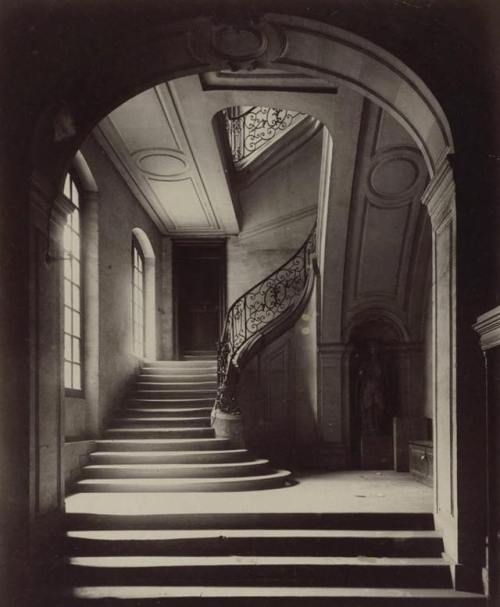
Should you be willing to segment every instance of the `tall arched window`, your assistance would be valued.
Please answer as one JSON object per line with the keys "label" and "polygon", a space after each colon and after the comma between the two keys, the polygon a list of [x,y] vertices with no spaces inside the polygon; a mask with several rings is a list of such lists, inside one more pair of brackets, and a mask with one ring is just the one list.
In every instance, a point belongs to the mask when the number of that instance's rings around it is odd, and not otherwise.
{"label": "tall arched window", "polygon": [[80,393],[83,391],[82,378],[82,306],[81,261],[80,200],[78,188],[72,176],[68,173],[65,180],[64,189],[64,194],[73,204],[75,208],[69,215],[63,232],[64,262],[64,384],[67,391]]}
{"label": "tall arched window", "polygon": [[145,270],[144,255],[137,240],[133,236],[132,243],[132,326],[133,352],[138,356],[143,358],[145,354]]}

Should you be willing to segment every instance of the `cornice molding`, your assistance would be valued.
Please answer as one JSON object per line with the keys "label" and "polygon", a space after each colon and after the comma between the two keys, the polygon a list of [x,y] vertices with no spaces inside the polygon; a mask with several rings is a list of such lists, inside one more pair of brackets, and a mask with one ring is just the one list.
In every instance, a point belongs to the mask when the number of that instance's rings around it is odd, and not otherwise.
{"label": "cornice molding", "polygon": [[438,230],[444,221],[451,217],[454,211],[455,186],[452,167],[450,161],[450,156],[448,155],[443,157],[435,173],[422,196],[422,203],[427,207],[434,231]]}
{"label": "cornice molding", "polygon": [[481,315],[477,318],[477,322],[473,325],[473,329],[480,335],[480,343],[482,350],[486,351],[493,348],[500,346],[500,305]]}
{"label": "cornice molding", "polygon": [[252,228],[242,231],[239,236],[240,241],[243,241],[251,239],[269,230],[274,230],[283,226],[313,215],[317,213],[317,204],[311,205],[297,211],[271,219],[265,222],[258,224]]}
{"label": "cornice molding", "polygon": [[[57,192],[52,184],[50,184],[39,175],[35,174],[31,178],[30,201],[30,209],[32,222],[34,226],[45,233],[48,231],[51,238],[57,239],[57,230],[65,225],[68,216],[75,208],[74,204],[65,196],[61,192]],[[52,226],[56,229],[51,230]]]}

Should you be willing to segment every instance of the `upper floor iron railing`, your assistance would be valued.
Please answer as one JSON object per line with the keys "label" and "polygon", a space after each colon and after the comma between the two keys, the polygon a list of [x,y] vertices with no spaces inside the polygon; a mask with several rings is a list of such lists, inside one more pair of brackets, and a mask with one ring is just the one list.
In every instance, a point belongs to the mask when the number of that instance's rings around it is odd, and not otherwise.
{"label": "upper floor iron railing", "polygon": [[218,345],[218,367],[217,371],[218,387],[215,408],[225,412],[239,412],[237,401],[236,387],[238,380],[240,363],[252,345],[267,333],[280,324],[280,320],[293,310],[304,297],[306,290],[314,271],[314,260],[316,256],[316,227],[314,227],[307,239],[294,255],[275,271],[248,290],[232,304],[227,313],[223,333]]}
{"label": "upper floor iron railing", "polygon": [[236,169],[244,168],[260,151],[264,149],[308,116],[292,110],[256,106],[247,108],[238,106],[228,108],[223,111],[224,120],[234,165]]}

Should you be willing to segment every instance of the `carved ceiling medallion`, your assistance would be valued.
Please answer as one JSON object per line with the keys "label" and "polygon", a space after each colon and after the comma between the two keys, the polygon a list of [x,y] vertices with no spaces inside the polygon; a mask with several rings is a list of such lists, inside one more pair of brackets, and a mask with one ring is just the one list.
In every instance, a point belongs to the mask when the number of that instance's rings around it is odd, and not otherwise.
{"label": "carved ceiling medallion", "polygon": [[371,201],[377,206],[386,207],[397,207],[410,204],[423,184],[423,174],[415,152],[409,150],[396,152],[392,150],[375,159],[368,175],[368,187]]}
{"label": "carved ceiling medallion", "polygon": [[146,176],[159,179],[174,180],[184,177],[189,168],[186,162],[182,157],[182,153],[178,151],[162,149],[153,149],[149,150],[142,150],[134,154],[137,166]]}
{"label": "carved ceiling medallion", "polygon": [[265,66],[268,62],[273,61],[282,56],[286,48],[286,38],[283,32],[275,25],[271,25],[263,19],[243,18],[237,21],[218,21],[214,19],[199,19],[189,36],[189,48],[193,58],[205,64],[210,63],[235,71]]}

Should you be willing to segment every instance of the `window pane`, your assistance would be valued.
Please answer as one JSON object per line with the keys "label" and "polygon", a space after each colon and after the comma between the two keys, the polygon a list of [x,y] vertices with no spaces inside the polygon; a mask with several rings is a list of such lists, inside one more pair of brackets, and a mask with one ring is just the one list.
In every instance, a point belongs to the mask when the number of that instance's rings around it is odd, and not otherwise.
{"label": "window pane", "polygon": [[72,387],[77,390],[81,390],[81,369],[80,365],[76,364],[72,364],[73,370],[73,385]]}
{"label": "window pane", "polygon": [[64,328],[65,332],[71,332],[71,308],[65,304],[64,309]]}
{"label": "window pane", "polygon": [[64,338],[64,358],[67,362],[72,360],[71,354],[72,356],[71,343],[71,336],[65,333]]}
{"label": "window pane", "polygon": [[72,307],[75,311],[80,309],[80,302],[81,294],[79,286],[77,284],[73,284],[72,287]]}
{"label": "window pane", "polygon": [[77,259],[73,259],[71,264],[72,280],[76,285],[80,285],[80,264],[78,260]]}
{"label": "window pane", "polygon": [[73,336],[72,341],[72,358],[73,362],[77,363],[81,363],[80,341],[81,340]]}
{"label": "window pane", "polygon": [[70,307],[71,303],[71,284],[69,280],[65,278],[64,283],[64,298],[65,304],[69,305]]}
{"label": "window pane", "polygon": [[65,362],[64,365],[64,384],[66,388],[71,388],[72,386],[72,366],[70,362]]}
{"label": "window pane", "polygon": [[70,279],[71,277],[71,260],[68,258],[66,250],[65,252],[64,267],[64,278]]}
{"label": "window pane", "polygon": [[80,337],[80,315],[77,311],[73,311],[73,317],[72,334],[77,337]]}
{"label": "window pane", "polygon": [[71,247],[71,255],[77,259],[79,259],[80,255],[80,241],[79,234],[73,230],[72,234]]}

